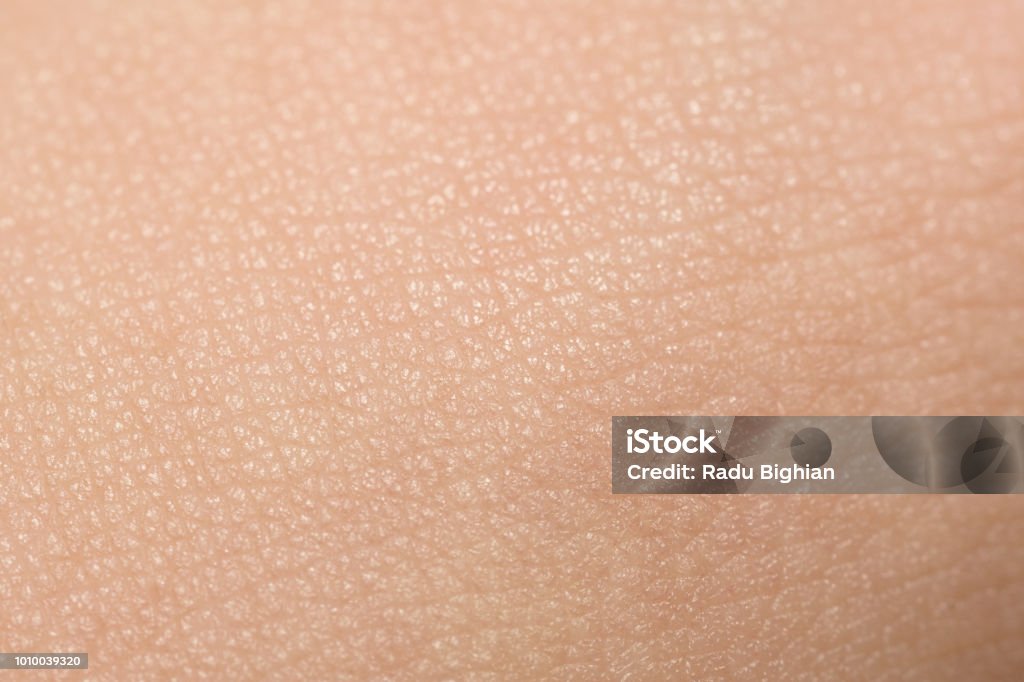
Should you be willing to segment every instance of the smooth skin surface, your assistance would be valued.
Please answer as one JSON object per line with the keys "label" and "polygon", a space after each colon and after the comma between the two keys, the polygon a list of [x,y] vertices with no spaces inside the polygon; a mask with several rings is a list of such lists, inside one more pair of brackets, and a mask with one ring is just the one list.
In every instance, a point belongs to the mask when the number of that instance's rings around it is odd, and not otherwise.
{"label": "smooth skin surface", "polygon": [[1024,663],[1024,506],[1017,497],[612,497],[609,473],[610,416],[617,414],[1022,414],[1024,366],[1024,4],[1009,1],[672,3],[54,2],[7,0],[0,8],[0,651],[89,651],[92,669],[53,679],[874,679],[1017,679]]}

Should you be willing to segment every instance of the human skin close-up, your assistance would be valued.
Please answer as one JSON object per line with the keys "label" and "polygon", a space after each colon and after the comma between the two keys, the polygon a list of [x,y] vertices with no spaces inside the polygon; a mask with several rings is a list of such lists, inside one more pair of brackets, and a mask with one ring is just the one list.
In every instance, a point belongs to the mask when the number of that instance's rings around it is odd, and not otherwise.
{"label": "human skin close-up", "polygon": [[1024,660],[1024,506],[1016,496],[890,495],[612,495],[609,470],[612,415],[874,415],[1020,414],[1024,356],[1024,4],[1017,2],[300,2],[12,2],[0,4],[0,652],[89,652],[88,671],[10,672],[31,679],[732,679],[1018,679]]}

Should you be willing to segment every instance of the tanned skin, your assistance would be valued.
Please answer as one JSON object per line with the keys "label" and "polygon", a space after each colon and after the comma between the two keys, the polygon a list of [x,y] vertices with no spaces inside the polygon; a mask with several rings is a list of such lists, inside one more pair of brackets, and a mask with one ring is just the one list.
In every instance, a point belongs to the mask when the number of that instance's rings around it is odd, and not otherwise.
{"label": "tanned skin", "polygon": [[28,679],[904,679],[1018,679],[1024,662],[1024,506],[1016,496],[633,497],[610,494],[610,416],[625,414],[1021,414],[1024,365],[1024,5],[1014,1],[662,3],[66,2],[6,0],[0,10],[0,651],[88,651],[88,673],[18,673]]}

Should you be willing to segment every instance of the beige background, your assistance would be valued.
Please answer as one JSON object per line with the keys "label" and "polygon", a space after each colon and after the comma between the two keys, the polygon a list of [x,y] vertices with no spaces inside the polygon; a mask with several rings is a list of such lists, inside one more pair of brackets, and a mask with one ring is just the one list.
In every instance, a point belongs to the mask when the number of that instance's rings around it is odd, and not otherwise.
{"label": "beige background", "polygon": [[5,650],[88,650],[95,679],[243,678],[898,679],[1015,678],[1024,662],[1024,553],[1019,499],[909,498],[613,498],[607,489],[611,414],[1021,414],[1024,233],[1024,9],[1019,2],[581,3],[27,2],[0,6],[0,642]]}

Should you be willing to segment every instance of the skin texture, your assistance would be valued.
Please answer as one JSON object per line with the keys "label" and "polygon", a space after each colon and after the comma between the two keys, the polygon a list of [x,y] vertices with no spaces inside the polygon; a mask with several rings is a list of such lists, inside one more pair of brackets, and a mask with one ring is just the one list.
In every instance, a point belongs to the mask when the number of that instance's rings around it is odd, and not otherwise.
{"label": "skin texture", "polygon": [[0,628],[2,651],[89,651],[95,679],[231,678],[900,679],[1014,679],[1024,664],[1024,508],[1016,497],[612,497],[609,476],[610,416],[621,414],[1021,414],[1024,326],[1024,7],[1018,2],[644,3],[184,3],[4,2],[0,8]]}

